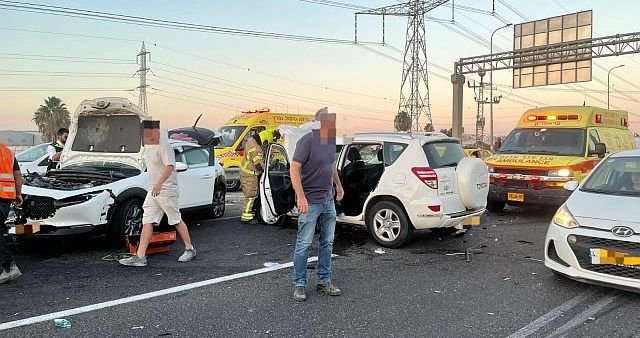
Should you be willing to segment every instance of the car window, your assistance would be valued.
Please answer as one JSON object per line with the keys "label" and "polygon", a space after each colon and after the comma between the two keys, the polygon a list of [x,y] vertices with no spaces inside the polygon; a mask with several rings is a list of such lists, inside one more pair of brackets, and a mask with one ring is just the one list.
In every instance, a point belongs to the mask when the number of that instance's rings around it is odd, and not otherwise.
{"label": "car window", "polygon": [[209,165],[209,154],[206,149],[200,148],[194,148],[186,151],[181,154],[184,156],[185,163],[191,168],[206,167]]}
{"label": "car window", "polygon": [[598,166],[585,182],[581,190],[605,194],[628,195],[640,196],[640,158],[636,157],[614,157],[606,160]]}
{"label": "car window", "polygon": [[242,134],[246,128],[246,126],[224,126],[218,130],[221,137],[222,142],[215,147],[221,148],[230,147],[234,145],[238,139]]}
{"label": "car window", "polygon": [[[381,152],[383,148],[381,144],[351,144],[347,150],[347,155],[354,154],[358,154],[354,160],[353,155],[346,157],[343,167],[351,163],[351,160],[358,161],[362,161],[368,165],[382,164],[383,162],[378,159],[378,152]],[[350,149],[356,149],[354,151]]]}
{"label": "car window", "polygon": [[596,143],[600,143],[600,138],[597,130],[595,129],[591,129],[589,132],[589,151],[595,151],[595,145]]}
{"label": "car window", "polygon": [[48,144],[41,144],[36,146],[35,146],[17,154],[15,159],[19,162],[31,162],[35,161],[39,159],[46,154],[47,150]]}
{"label": "car window", "polygon": [[424,144],[423,149],[427,159],[429,167],[436,169],[444,167],[455,167],[461,159],[465,157],[464,151],[460,144],[454,141],[441,141],[437,142],[433,142]]}
{"label": "car window", "polygon": [[398,143],[386,142],[384,145],[384,162],[385,166],[389,166],[393,164],[400,156],[404,152],[408,146],[408,144],[402,143]]}
{"label": "car window", "polygon": [[283,147],[278,145],[272,145],[271,149],[268,161],[269,161],[268,166],[269,173],[274,173],[278,172],[280,173],[289,171],[289,163],[287,158],[286,153]]}

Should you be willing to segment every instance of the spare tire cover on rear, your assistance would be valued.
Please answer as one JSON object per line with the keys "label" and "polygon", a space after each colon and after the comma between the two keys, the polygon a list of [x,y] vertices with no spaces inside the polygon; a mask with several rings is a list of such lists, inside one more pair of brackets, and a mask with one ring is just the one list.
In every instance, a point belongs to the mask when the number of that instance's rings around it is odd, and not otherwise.
{"label": "spare tire cover on rear", "polygon": [[460,197],[465,207],[472,209],[477,209],[486,207],[489,184],[488,170],[485,164],[481,159],[476,158],[464,157],[458,164],[456,171],[458,186]]}

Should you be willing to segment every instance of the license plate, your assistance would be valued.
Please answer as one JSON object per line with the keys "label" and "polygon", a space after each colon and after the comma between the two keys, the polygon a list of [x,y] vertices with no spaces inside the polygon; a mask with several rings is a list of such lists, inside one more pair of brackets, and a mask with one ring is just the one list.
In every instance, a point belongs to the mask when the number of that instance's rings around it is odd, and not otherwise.
{"label": "license plate", "polygon": [[635,266],[640,266],[640,256],[633,256],[627,253],[618,252],[611,250],[599,248],[591,248],[590,251],[591,260],[592,264],[605,264],[612,265]]}
{"label": "license plate", "polygon": [[9,229],[9,233],[18,235],[39,233],[40,229],[40,224],[36,223],[34,224],[22,224],[16,225],[13,227]]}
{"label": "license plate", "polygon": [[473,216],[468,218],[467,218],[463,221],[463,225],[475,226],[480,225],[480,220],[481,220],[480,216]]}
{"label": "license plate", "polygon": [[508,193],[507,200],[509,201],[524,202],[524,194],[522,193],[510,193],[512,192]]}

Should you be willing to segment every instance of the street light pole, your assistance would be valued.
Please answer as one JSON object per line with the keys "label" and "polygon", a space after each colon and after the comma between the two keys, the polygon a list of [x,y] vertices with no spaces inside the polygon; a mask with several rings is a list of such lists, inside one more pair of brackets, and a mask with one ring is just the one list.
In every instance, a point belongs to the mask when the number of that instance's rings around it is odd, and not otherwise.
{"label": "street light pole", "polygon": [[[493,67],[491,64],[490,69],[489,77],[490,91],[490,96],[489,100],[490,108],[490,142],[489,147],[492,148],[494,140],[494,129],[493,106],[493,100],[494,102],[493,93],[493,82],[492,75]],[[493,55],[493,37],[496,32],[501,29],[512,26],[513,24],[509,23],[505,25],[494,30],[491,35],[490,42],[490,54]]]}
{"label": "street light pole", "polygon": [[610,75],[612,70],[625,66],[626,65],[622,64],[611,68],[608,72],[607,87],[607,109],[610,109]]}

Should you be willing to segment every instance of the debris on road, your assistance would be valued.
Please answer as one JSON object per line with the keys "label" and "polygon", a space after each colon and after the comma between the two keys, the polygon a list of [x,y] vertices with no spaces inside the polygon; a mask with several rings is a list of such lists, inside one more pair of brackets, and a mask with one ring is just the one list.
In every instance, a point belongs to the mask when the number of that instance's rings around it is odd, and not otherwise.
{"label": "debris on road", "polygon": [[535,272],[530,273],[533,275],[537,275],[537,273]]}
{"label": "debris on road", "polygon": [[519,240],[516,242],[523,244],[534,244],[533,242],[525,240]]}
{"label": "debris on road", "polygon": [[436,290],[435,289],[434,293],[438,294],[442,292],[438,290]]}
{"label": "debris on road", "polygon": [[253,252],[244,254],[246,256],[251,256],[256,255],[259,253],[257,252]]}
{"label": "debris on road", "polygon": [[69,328],[72,326],[71,322],[66,319],[55,319],[53,320],[56,327],[61,328]]}
{"label": "debris on road", "polygon": [[384,249],[380,248],[379,248],[374,251],[374,252],[378,254],[382,254],[381,255],[386,253]]}
{"label": "debris on road", "polygon": [[135,326],[131,328],[133,330],[144,329],[144,326]]}
{"label": "debris on road", "polygon": [[489,312],[488,311],[487,315],[493,315],[491,316],[495,315],[495,313]]}
{"label": "debris on road", "polygon": [[531,260],[539,262],[543,262],[544,264],[544,260],[537,259],[530,256],[526,256],[525,258]]}
{"label": "debris on road", "polygon": [[513,279],[510,277],[504,277],[503,280],[505,281],[509,281]]}
{"label": "debris on road", "polygon": [[273,267],[278,266],[281,264],[277,262],[266,262],[262,265],[264,265],[264,267]]}
{"label": "debris on road", "polygon": [[448,253],[444,255],[447,256],[453,256],[459,255],[463,255],[467,254],[463,252],[458,252],[456,253]]}

